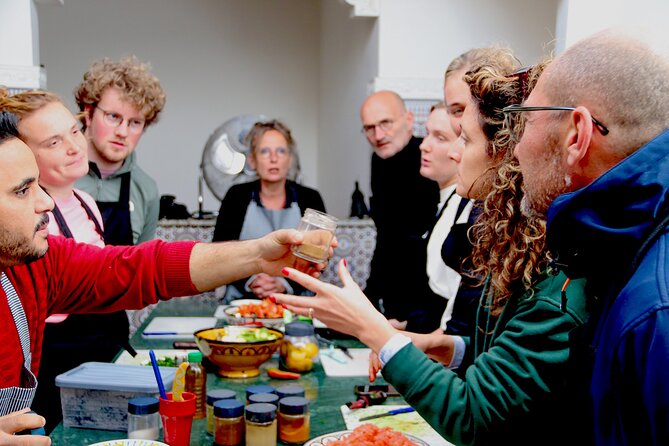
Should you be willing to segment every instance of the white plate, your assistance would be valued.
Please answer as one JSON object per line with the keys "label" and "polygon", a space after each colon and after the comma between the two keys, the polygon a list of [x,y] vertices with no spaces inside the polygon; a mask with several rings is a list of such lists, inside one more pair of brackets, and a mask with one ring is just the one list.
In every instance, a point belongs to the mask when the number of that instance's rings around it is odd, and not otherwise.
{"label": "white plate", "polygon": [[[345,430],[322,435],[312,439],[302,445],[305,446],[324,446],[334,441],[345,437],[351,433],[351,430]],[[430,446],[426,442],[410,434],[402,433],[404,436],[415,444],[419,446]]]}
{"label": "white plate", "polygon": [[153,440],[133,439],[121,439],[117,440],[112,440],[96,443],[88,446],[168,446],[167,444],[157,441]]}

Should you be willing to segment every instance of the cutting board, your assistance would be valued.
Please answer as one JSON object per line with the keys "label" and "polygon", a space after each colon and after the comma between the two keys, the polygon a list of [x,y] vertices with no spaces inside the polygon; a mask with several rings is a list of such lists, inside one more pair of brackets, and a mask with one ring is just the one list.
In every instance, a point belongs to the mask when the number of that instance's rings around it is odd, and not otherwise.
{"label": "cutting board", "polygon": [[215,327],[217,321],[215,317],[154,317],[141,334],[144,339],[181,339],[194,340],[193,332],[202,329]]}
{"label": "cutting board", "polygon": [[407,407],[406,405],[375,405],[364,408],[351,410],[346,405],[342,405],[341,410],[347,429],[351,430],[365,423],[370,423],[380,427],[388,426],[398,431],[413,435],[425,441],[431,446],[452,446],[454,445],[443,438],[416,412],[405,413],[361,422],[359,419],[366,416],[374,415],[396,409]]}
{"label": "cutting board", "polygon": [[331,349],[323,348],[320,352],[320,358],[321,364],[327,376],[342,377],[367,377],[369,366],[369,355],[372,349],[366,348],[357,349],[351,348],[347,349],[353,358],[352,359],[345,355],[344,352],[337,348]]}

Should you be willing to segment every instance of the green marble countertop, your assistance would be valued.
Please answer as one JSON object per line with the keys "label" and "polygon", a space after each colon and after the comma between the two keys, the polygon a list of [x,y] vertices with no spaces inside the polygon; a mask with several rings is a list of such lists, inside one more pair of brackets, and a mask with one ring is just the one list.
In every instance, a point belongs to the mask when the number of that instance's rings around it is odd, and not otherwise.
{"label": "green marble countertop", "polygon": [[[261,366],[261,374],[256,378],[234,379],[222,378],[210,372],[207,378],[207,390],[222,388],[234,390],[241,401],[245,398],[245,388],[251,385],[262,384],[277,386],[288,384],[296,384],[304,386],[307,398],[311,400],[311,437],[346,429],[345,423],[341,415],[340,407],[347,402],[355,399],[353,391],[354,385],[368,384],[367,377],[327,377],[320,364],[316,364],[311,372],[303,375],[299,380],[281,380],[269,378],[264,371],[268,368],[278,366],[278,360],[274,357]],[[195,299],[174,299],[159,304],[131,340],[132,346],[137,349],[159,349],[172,348],[173,340],[155,339],[147,340],[141,337],[142,330],[154,316],[209,316],[214,314],[217,303],[199,301]],[[88,445],[103,441],[126,438],[126,432],[88,429],[66,428],[61,423],[49,434],[53,445]],[[190,445],[198,445],[213,444],[213,437],[206,432],[206,418],[193,421]],[[354,339],[338,339],[336,343],[349,347],[365,347]],[[405,402],[400,398],[392,398],[391,404],[401,404]],[[380,377],[378,383],[386,383]]]}

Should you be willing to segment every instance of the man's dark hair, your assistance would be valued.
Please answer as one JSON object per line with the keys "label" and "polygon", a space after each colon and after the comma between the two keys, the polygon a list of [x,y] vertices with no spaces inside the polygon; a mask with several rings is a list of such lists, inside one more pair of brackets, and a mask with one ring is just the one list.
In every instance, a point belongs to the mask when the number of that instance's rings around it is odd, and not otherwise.
{"label": "man's dark hair", "polygon": [[19,138],[19,134],[17,126],[17,119],[15,115],[11,113],[3,111],[4,112],[0,112],[0,144],[1,144],[10,139],[15,138]]}

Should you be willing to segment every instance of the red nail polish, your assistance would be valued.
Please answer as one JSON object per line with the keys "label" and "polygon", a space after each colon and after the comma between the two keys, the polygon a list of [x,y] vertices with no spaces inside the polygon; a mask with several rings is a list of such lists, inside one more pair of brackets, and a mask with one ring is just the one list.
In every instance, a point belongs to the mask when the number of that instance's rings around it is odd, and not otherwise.
{"label": "red nail polish", "polygon": [[288,276],[289,275],[289,271],[286,268],[282,268],[281,272],[284,276]]}
{"label": "red nail polish", "polygon": [[347,262],[345,258],[343,258],[343,264],[346,268],[347,265]]}
{"label": "red nail polish", "polygon": [[287,309],[287,306],[284,304],[279,304],[283,309]]}
{"label": "red nail polish", "polygon": [[276,304],[276,298],[272,295],[271,294],[268,298],[272,303]]}

